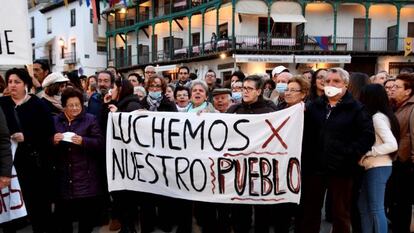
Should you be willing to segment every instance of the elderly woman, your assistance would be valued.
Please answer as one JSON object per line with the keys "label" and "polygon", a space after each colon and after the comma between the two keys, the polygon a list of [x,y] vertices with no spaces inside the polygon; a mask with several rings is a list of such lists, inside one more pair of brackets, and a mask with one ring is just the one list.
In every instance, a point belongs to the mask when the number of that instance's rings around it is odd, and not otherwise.
{"label": "elderly woman", "polygon": [[157,76],[153,77],[149,77],[146,87],[148,94],[141,102],[142,107],[150,111],[159,111],[176,112],[177,110],[175,104],[166,97],[166,93],[167,85],[164,79]]}
{"label": "elderly woman", "polygon": [[217,112],[211,103],[207,101],[208,99],[208,88],[207,84],[203,81],[199,80],[194,80],[191,85],[191,98],[190,103],[187,109],[187,112],[198,112],[196,113],[205,112]]}
{"label": "elderly woman", "polygon": [[397,159],[393,163],[393,169],[391,177],[391,182],[390,191],[393,195],[392,205],[390,205],[391,214],[390,218],[392,222],[392,232],[410,232],[412,205],[414,197],[414,187],[413,183],[414,171],[414,158],[413,153],[414,149],[414,145],[413,141],[414,137],[413,123],[414,117],[414,74],[403,73],[398,75],[392,89],[392,96],[395,106],[395,113],[400,125],[400,132],[399,147],[397,153]]}
{"label": "elderly woman", "polygon": [[281,109],[292,106],[303,101],[304,101],[309,92],[310,84],[308,80],[308,79],[303,76],[293,76],[288,82],[288,86],[285,91],[285,102],[281,103],[278,105],[278,109]]}
{"label": "elderly woman", "polygon": [[140,86],[135,86],[134,89],[134,95],[138,96],[139,100],[141,101],[146,97],[147,93],[144,87]]}
{"label": "elderly woman", "polygon": [[50,111],[53,115],[57,115],[62,112],[63,108],[61,104],[61,94],[63,90],[66,86],[66,84],[69,80],[69,79],[65,77],[59,72],[55,72],[50,74],[43,80],[42,86],[44,89],[44,93],[42,98],[41,99],[49,109]]}
{"label": "elderly woman", "polygon": [[[15,154],[14,163],[21,187],[28,214],[32,224],[33,232],[50,232],[51,210],[51,190],[50,173],[51,169],[49,156],[52,146],[52,141],[54,130],[52,117],[46,107],[39,98],[28,93],[32,86],[32,79],[26,70],[14,68],[7,71],[5,76],[10,96],[5,96],[0,98],[0,105],[3,109],[12,140],[16,141],[18,144],[17,150]],[[12,232],[17,229],[12,222],[3,227],[5,232]]]}
{"label": "elderly woman", "polygon": [[94,116],[85,112],[83,106],[83,94],[78,90],[74,88],[66,88],[62,95],[62,105],[64,108],[64,112],[54,117],[54,121],[56,132],[53,139],[56,151],[54,158],[56,162],[57,190],[56,211],[57,221],[60,228],[61,232],[72,232],[72,220],[76,218],[79,222],[79,232],[92,232],[94,225],[94,217],[98,215],[96,212],[101,204],[100,197],[104,193],[101,175],[98,168],[100,160],[99,156],[104,142],[98,123]]}
{"label": "elderly woman", "polygon": [[186,112],[187,110],[187,108],[190,102],[190,91],[188,87],[182,86],[178,86],[175,88],[174,95],[176,106],[179,112]]}
{"label": "elderly woman", "polygon": [[[166,232],[170,232],[172,228],[172,217],[175,212],[174,206],[175,200],[171,198],[167,197],[156,196],[151,194],[141,194],[141,232],[151,232],[154,228],[156,224],[156,207],[158,207],[159,223],[161,229]],[[175,103],[171,101],[165,96],[167,85],[164,79],[156,75],[148,78],[148,82],[146,83],[146,87],[148,94],[141,102],[142,108],[151,111],[178,112]]]}

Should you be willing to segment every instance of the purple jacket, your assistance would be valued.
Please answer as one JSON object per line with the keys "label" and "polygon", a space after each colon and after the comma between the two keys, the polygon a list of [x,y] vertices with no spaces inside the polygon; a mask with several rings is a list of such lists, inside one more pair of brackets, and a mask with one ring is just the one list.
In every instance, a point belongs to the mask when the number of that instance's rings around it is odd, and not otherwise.
{"label": "purple jacket", "polygon": [[70,125],[64,113],[54,116],[54,121],[56,133],[73,132],[83,137],[81,146],[68,142],[62,141],[54,147],[56,148],[55,158],[57,189],[58,198],[69,199],[96,196],[103,193],[102,170],[101,167],[105,160],[103,152],[104,141],[96,118],[90,114],[83,112],[77,118],[72,121]]}

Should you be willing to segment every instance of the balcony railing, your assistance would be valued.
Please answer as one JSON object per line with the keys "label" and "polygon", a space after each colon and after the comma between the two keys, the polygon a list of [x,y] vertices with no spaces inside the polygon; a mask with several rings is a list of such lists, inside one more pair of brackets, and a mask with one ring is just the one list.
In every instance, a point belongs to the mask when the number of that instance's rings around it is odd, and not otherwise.
{"label": "balcony railing", "polygon": [[76,64],[77,62],[76,52],[68,52],[70,53],[65,53],[64,56],[64,63],[67,64]]}
{"label": "balcony railing", "polygon": [[[335,44],[333,38],[327,38],[324,43],[318,43],[314,36],[306,36],[302,38],[285,38],[271,37],[271,38],[255,36],[236,36],[235,41],[235,48],[237,51],[252,52],[263,52],[267,51],[280,52],[301,52],[303,53],[317,51],[324,51],[333,53],[337,52],[378,52],[391,53],[403,51],[404,38],[397,38],[399,39],[380,37],[372,37],[368,39],[368,43],[365,42],[365,38],[351,37],[337,37]],[[171,51],[169,49],[163,50],[159,50],[153,53],[152,52],[140,53],[138,58],[135,54],[128,57],[126,62],[124,57],[119,57],[115,60],[118,67],[125,67],[140,64],[147,64],[157,62],[168,62],[199,57],[220,52],[232,50],[232,39],[222,39],[217,41],[208,41],[203,44],[188,46],[184,46],[180,48],[176,48]]]}

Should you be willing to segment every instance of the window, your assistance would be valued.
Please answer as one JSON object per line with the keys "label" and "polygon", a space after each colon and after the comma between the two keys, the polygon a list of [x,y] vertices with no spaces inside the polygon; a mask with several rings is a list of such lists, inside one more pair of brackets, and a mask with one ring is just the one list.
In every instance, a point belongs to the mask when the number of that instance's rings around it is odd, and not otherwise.
{"label": "window", "polygon": [[76,9],[72,9],[70,12],[70,26],[72,27],[76,26]]}
{"label": "window", "polygon": [[[36,56],[35,55],[35,45],[36,44],[32,43],[32,58],[34,61]],[[32,18],[33,18],[33,17],[32,16]]]}
{"label": "window", "polygon": [[47,19],[47,34],[51,34],[52,32],[52,19],[53,18],[49,17]]}
{"label": "window", "polygon": [[198,45],[200,45],[200,33],[198,32],[196,33],[192,33],[192,44],[193,46]]}
{"label": "window", "polygon": [[[268,21],[267,17],[259,17],[258,24],[258,36],[268,35],[267,34]],[[270,28],[272,31],[272,26],[274,23],[273,19],[271,17],[270,20]]]}
{"label": "window", "polygon": [[[93,9],[90,9],[90,23],[93,23]],[[98,19],[98,23],[99,25],[101,21],[99,17]],[[114,18],[110,15],[108,15],[108,20],[110,16],[111,19],[112,18]],[[108,21],[109,23],[109,20]]]}
{"label": "window", "polygon": [[107,52],[106,39],[105,37],[99,37],[97,40],[97,52]]}
{"label": "window", "polygon": [[219,27],[219,38],[222,39],[227,39],[228,37],[228,23],[223,23],[225,24],[220,24]]}
{"label": "window", "polygon": [[31,35],[31,38],[34,38],[35,36],[34,20],[34,17],[31,17],[31,27],[30,31]]}
{"label": "window", "polygon": [[414,22],[408,22],[407,29],[407,37],[414,37]]}

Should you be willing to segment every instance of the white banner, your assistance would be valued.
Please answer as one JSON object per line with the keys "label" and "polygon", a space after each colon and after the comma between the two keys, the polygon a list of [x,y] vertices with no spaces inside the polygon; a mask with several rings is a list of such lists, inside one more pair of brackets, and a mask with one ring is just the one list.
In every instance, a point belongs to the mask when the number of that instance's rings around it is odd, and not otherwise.
{"label": "white banner", "polygon": [[[22,194],[14,166],[13,165],[12,172],[11,183],[9,187],[6,187],[0,190],[0,223],[7,222],[27,215],[26,208],[24,204]],[[17,148],[17,143],[11,140],[11,146],[13,158]]]}
{"label": "white banner", "polygon": [[290,202],[299,203],[301,187],[300,165],[303,125],[304,104],[299,104],[287,109],[273,113],[253,115],[208,113],[201,114],[139,111],[131,113],[111,113],[108,119],[107,142],[107,171],[109,191],[122,190],[130,190],[153,193],[173,197],[199,201],[223,203],[269,204]]}
{"label": "white banner", "polygon": [[0,8],[0,65],[23,65],[32,63],[32,50],[30,42],[28,19],[29,21],[28,12],[28,6],[27,8],[28,1],[24,0],[0,0],[1,7]]}

